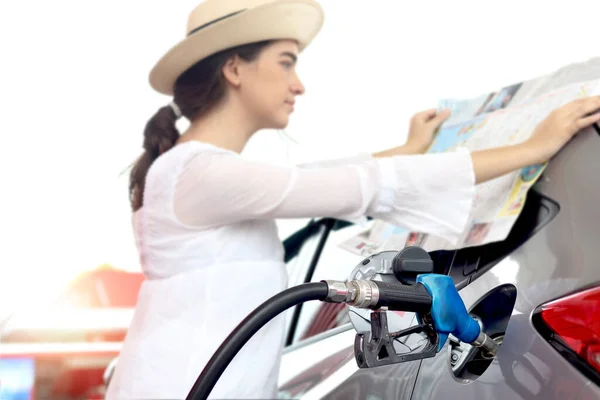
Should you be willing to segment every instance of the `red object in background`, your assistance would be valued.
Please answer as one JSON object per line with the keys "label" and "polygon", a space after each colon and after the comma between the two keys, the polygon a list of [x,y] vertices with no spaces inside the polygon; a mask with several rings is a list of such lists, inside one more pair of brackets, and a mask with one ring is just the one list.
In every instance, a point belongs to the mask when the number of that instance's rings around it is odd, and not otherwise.
{"label": "red object in background", "polygon": [[109,269],[100,269],[91,271],[81,275],[68,285],[66,290],[63,296],[67,296],[69,303],[75,306],[83,308],[131,308],[135,307],[139,291],[144,278],[143,274]]}
{"label": "red object in background", "polygon": [[138,272],[130,272],[106,268],[101,268],[81,274],[71,281],[46,310],[46,303],[41,305],[40,310],[46,318],[66,312],[74,307],[76,311],[75,317],[84,315],[86,320],[94,321],[93,327],[85,327],[86,323],[82,323],[82,329],[75,324],[64,329],[59,326],[61,318],[55,318],[56,324],[42,327],[35,325],[11,326],[11,331],[2,332],[3,351],[0,355],[0,361],[9,359],[28,358],[35,360],[35,385],[33,389],[40,398],[55,399],[99,400],[104,398],[103,375],[106,367],[118,354],[120,343],[125,337],[128,325],[127,316],[136,305],[139,291],[144,280],[143,274]]}
{"label": "red object in background", "polygon": [[80,398],[84,396],[89,397],[89,393],[94,389],[102,387],[103,383],[103,374],[106,367],[102,367],[98,368],[91,368],[75,370],[68,374],[63,374],[55,383],[53,387],[54,393],[68,393],[71,397]]}

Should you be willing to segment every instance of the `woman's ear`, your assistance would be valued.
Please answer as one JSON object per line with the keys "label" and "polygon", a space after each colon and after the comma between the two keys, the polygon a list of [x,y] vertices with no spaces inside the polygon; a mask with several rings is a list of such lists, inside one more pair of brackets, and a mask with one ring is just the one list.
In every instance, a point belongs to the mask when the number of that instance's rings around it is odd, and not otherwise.
{"label": "woman's ear", "polygon": [[228,59],[222,68],[223,75],[228,83],[235,87],[239,87],[241,83],[240,68],[240,59],[237,55]]}

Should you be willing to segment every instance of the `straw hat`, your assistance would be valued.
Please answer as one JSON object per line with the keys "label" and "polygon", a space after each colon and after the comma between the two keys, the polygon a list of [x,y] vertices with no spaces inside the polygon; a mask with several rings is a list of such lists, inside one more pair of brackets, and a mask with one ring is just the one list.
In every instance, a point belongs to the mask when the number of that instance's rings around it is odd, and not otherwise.
{"label": "straw hat", "polygon": [[292,39],[298,41],[301,52],[318,33],[323,24],[324,17],[322,7],[314,0],[205,0],[192,11],[188,18],[186,37],[172,48],[159,60],[150,73],[150,84],[158,92],[169,95],[173,94],[174,84],[179,76],[195,63],[208,56],[231,47],[270,39]]}

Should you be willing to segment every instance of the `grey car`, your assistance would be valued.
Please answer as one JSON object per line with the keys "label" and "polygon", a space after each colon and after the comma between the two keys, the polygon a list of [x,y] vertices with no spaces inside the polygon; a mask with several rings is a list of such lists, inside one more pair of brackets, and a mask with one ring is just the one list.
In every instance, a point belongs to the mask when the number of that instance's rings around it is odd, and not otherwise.
{"label": "grey car", "polygon": [[[347,310],[322,303],[299,307],[288,314],[288,344],[283,358],[280,398],[370,399],[600,399],[600,187],[596,175],[600,169],[600,130],[595,126],[580,134],[553,159],[527,197],[526,204],[508,238],[504,241],[455,251],[431,252],[436,273],[450,274],[470,314],[479,319],[484,330],[502,344],[496,358],[483,357],[477,348],[459,343],[451,337],[436,357],[390,365],[359,369],[354,358],[353,343],[354,327],[349,322]],[[295,249],[290,256],[290,270],[294,272],[296,282],[345,278],[316,272],[334,259],[327,257],[328,238],[353,228],[338,221],[323,219],[312,223],[288,242],[288,248],[295,239]],[[308,360],[302,364],[298,355],[303,352]],[[358,260],[346,266],[346,275]]]}

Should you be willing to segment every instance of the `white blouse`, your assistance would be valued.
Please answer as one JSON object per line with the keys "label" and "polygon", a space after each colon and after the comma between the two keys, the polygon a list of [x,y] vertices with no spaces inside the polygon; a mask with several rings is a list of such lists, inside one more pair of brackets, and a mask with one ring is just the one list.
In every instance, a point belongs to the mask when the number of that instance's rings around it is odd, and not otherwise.
{"label": "white blouse", "polygon": [[[155,161],[147,175],[143,207],[134,216],[135,233],[143,271],[147,278],[142,286],[134,316],[107,394],[107,399],[163,399],[184,398],[209,359],[230,332],[253,310],[270,297],[287,288],[287,277],[275,219],[329,217],[351,220],[372,216],[410,229],[435,235],[456,243],[467,224],[475,190],[475,181],[471,158],[467,150],[441,154],[400,156],[378,159],[367,157],[333,161],[311,166],[283,167],[249,160],[236,153],[194,140],[178,145]],[[277,398],[277,382],[280,356],[284,340],[284,318],[280,315],[260,330],[237,355],[214,388],[211,398]]]}

